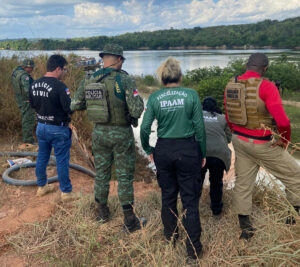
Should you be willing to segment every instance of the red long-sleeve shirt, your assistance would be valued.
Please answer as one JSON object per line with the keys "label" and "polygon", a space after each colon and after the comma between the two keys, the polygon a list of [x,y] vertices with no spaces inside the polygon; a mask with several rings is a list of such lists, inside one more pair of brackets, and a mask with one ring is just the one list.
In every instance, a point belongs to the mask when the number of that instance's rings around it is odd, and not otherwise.
{"label": "red long-sleeve shirt", "polygon": [[[274,119],[277,125],[278,132],[282,135],[282,141],[285,142],[290,141],[291,137],[291,131],[290,122],[283,108],[281,98],[277,88],[273,83],[267,80],[263,80],[260,86],[259,91],[259,96],[266,106],[268,110]],[[230,128],[234,131],[257,137],[267,136],[271,134],[271,131],[263,129],[248,129],[234,124],[229,122],[226,109],[226,97],[224,94],[224,99],[226,119]],[[258,78],[262,77],[257,73],[252,71],[246,71],[246,73],[237,78],[243,80],[251,78]]]}

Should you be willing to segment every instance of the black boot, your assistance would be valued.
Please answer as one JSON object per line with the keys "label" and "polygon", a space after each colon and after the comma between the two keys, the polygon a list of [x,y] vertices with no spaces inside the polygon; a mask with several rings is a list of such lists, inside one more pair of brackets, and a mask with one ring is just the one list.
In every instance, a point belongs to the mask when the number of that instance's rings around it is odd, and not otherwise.
{"label": "black boot", "polygon": [[172,244],[173,247],[177,246],[176,245],[176,243],[179,238],[178,228],[176,226],[176,229],[172,235],[170,236],[165,236],[165,239],[167,243]]}
{"label": "black boot", "polygon": [[251,223],[248,215],[240,215],[240,214],[238,215],[240,227],[242,230],[242,232],[240,236],[240,239],[243,239],[248,240],[253,236],[256,229],[253,227]]}
{"label": "black boot", "polygon": [[124,224],[123,231],[127,233],[131,233],[137,230],[141,229],[141,223],[143,227],[144,226],[146,225],[147,221],[145,218],[142,218],[138,219],[134,213],[132,209],[128,209],[130,210],[123,210],[124,214]]}
{"label": "black boot", "polygon": [[109,221],[110,214],[109,209],[107,205],[108,204],[98,204],[97,219],[100,223],[105,223]]}
{"label": "black boot", "polygon": [[[292,225],[296,224],[296,220],[294,216],[290,214],[289,214],[287,218],[286,217],[286,222],[284,223],[291,225]],[[300,216],[300,207],[298,206],[294,206],[294,208],[297,214]]]}

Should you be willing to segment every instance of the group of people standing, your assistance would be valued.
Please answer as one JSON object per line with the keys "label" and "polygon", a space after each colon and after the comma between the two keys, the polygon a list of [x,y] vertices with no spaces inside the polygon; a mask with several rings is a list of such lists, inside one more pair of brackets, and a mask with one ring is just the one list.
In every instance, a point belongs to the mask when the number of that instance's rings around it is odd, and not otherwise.
{"label": "group of people standing", "polygon": [[[259,167],[264,167],[284,183],[288,200],[298,213],[300,205],[300,167],[284,148],[290,140],[290,123],[283,109],[280,97],[276,86],[262,77],[268,66],[268,58],[263,54],[258,53],[250,56],[245,74],[230,81],[225,89],[224,99],[226,116],[223,115],[214,98],[206,97],[202,104],[196,91],[181,86],[182,74],[179,61],[170,57],[160,65],[157,72],[162,88],[150,95],[145,110],[140,132],[142,146],[151,161],[155,163],[157,170],[157,179],[162,195],[162,203],[161,216],[166,240],[175,244],[179,236],[177,201],[179,192],[183,208],[182,222],[188,236],[186,240],[187,255],[195,260],[202,252],[199,204],[205,174],[209,169],[211,208],[213,216],[220,216],[223,210],[222,193],[224,171],[229,171],[231,160],[231,152],[228,145],[232,140],[236,155],[235,167],[236,179],[233,191],[233,208],[237,212],[242,232],[240,238],[249,239],[253,236],[255,229],[250,220],[252,200],[252,192]],[[36,172],[38,188],[37,195],[41,196],[52,191],[53,187],[47,184],[46,166],[53,146],[56,158],[58,175],[63,199],[74,198],[68,172],[71,141],[71,132],[68,126],[71,114],[77,110],[87,110],[88,119],[93,122],[92,145],[96,171],[94,190],[98,221],[105,224],[110,218],[108,198],[112,164],[114,163],[118,185],[118,193],[124,216],[124,232],[134,232],[146,224],[146,218],[138,218],[134,212],[133,178],[135,162],[135,143],[131,126],[137,127],[137,122],[144,110],[144,104],[133,79],[121,68],[125,60],[122,47],[115,44],[107,44],[100,55],[104,63],[103,68],[82,80],[72,100],[67,86],[62,82],[67,63],[61,55],[53,55],[48,59],[46,75],[29,86],[29,98],[31,106],[36,111],[38,123],[37,132],[39,148]],[[157,119],[157,134],[158,138],[155,148],[149,145],[152,122]],[[262,127],[273,127],[272,118],[276,121],[278,131],[282,137],[275,142],[272,141],[272,131]],[[291,224],[295,223],[295,217],[291,215],[286,220]]]}

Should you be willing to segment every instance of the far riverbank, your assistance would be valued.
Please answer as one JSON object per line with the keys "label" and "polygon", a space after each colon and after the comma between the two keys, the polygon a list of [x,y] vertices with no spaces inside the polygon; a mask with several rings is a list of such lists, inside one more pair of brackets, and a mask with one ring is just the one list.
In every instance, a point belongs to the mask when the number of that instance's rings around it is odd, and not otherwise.
{"label": "far riverbank", "polygon": [[[283,54],[285,54],[293,60],[300,59],[300,51],[288,49],[237,49],[233,50],[221,49],[218,50],[214,49],[203,49],[201,50],[146,50],[124,51],[124,55],[126,60],[123,66],[124,70],[133,75],[153,75],[161,62],[170,56],[174,57],[181,62],[182,71],[184,72],[199,68],[210,67],[217,66],[223,68],[227,66],[229,62],[238,59],[246,59],[250,54],[260,52],[267,54],[271,60],[276,58]],[[40,55],[51,55],[55,53],[60,53],[65,55],[74,54],[78,56],[93,57],[98,61],[99,59],[99,51],[89,50],[28,50],[24,51],[4,50],[0,50],[0,57],[5,57],[9,58],[16,56],[21,58],[30,57],[34,57]]]}

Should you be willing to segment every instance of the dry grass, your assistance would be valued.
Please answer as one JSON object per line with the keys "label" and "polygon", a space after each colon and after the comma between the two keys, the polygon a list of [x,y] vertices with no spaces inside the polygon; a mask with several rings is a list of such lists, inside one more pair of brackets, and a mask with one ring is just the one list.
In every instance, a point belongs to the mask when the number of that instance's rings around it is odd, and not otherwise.
{"label": "dry grass", "polygon": [[[95,220],[95,209],[93,196],[85,196],[73,204],[58,205],[55,214],[46,221],[41,223],[29,224],[26,230],[11,236],[6,236],[7,240],[20,256],[26,256],[29,266],[176,266],[187,266],[187,262],[184,241],[186,234],[180,223],[180,238],[175,249],[164,241],[160,216],[161,197],[159,192],[153,192],[140,201],[136,202],[135,208],[138,215],[147,217],[149,221],[145,228],[131,235],[124,234],[121,230],[123,219],[118,200],[115,196],[109,199],[109,204],[113,220],[101,226]],[[253,222],[257,230],[253,238],[248,242],[239,240],[240,231],[237,218],[231,208],[231,191],[224,191],[224,215],[218,220],[211,215],[208,189],[203,190],[200,206],[200,213],[203,231],[201,239],[204,246],[204,253],[203,258],[196,261],[194,265],[205,266],[300,266],[300,220],[297,216],[297,226],[289,226],[284,223],[286,217],[291,210],[290,205],[276,185],[271,187],[259,183],[254,190],[253,201]],[[20,132],[20,117],[10,82],[10,77],[12,70],[18,63],[18,58],[6,59],[0,58],[0,130],[9,138],[8,143],[15,144],[18,137],[15,132]],[[86,144],[90,143],[92,125],[88,123],[85,112],[77,112],[72,116],[72,120],[82,140]],[[82,69],[76,69],[70,64],[65,82],[73,94],[83,75]],[[42,76],[45,71],[46,56],[34,58],[37,66],[34,74],[35,78]],[[137,171],[139,177],[152,176],[144,172],[146,163],[139,156]],[[72,55],[67,59],[72,62]],[[13,144],[11,151],[16,148]]]}
{"label": "dry grass", "polygon": [[[21,132],[21,115],[16,103],[12,85],[11,82],[11,75],[14,68],[22,63],[16,56],[10,59],[4,58],[0,58],[0,107],[1,111],[0,116],[0,134],[9,137],[12,144],[18,139]],[[72,95],[75,91],[80,81],[84,76],[84,72],[82,68],[78,68],[73,64],[75,56],[70,54],[67,58],[68,63],[68,71],[64,81],[70,90]],[[87,120],[86,115],[79,112],[74,114],[72,118],[73,122],[79,131],[80,136],[88,140],[92,126]],[[46,73],[46,63],[48,58],[45,54],[34,58],[35,66],[32,76],[35,80],[41,77]]]}
{"label": "dry grass", "polygon": [[[186,235],[180,223],[180,238],[175,249],[165,242],[163,237],[160,216],[161,201],[159,192],[152,192],[141,201],[137,201],[135,209],[138,215],[147,217],[149,221],[146,227],[142,230],[130,235],[122,233],[121,228],[123,217],[116,197],[110,198],[109,203],[112,215],[111,221],[103,225],[98,224],[95,220],[95,208],[92,196],[84,197],[73,206],[58,206],[57,211],[47,222],[32,224],[28,232],[21,232],[14,236],[8,237],[8,242],[16,248],[21,255],[25,255],[32,264],[42,263],[53,266],[188,266],[184,242]],[[281,191],[275,187],[271,188],[259,183],[255,188],[254,201],[253,222],[257,230],[254,237],[248,242],[239,240],[240,231],[237,218],[231,210],[231,191],[224,191],[224,215],[218,220],[211,215],[208,189],[204,189],[200,205],[200,213],[203,231],[201,239],[204,246],[204,257],[193,264],[200,266],[300,266],[300,226],[288,226],[284,222],[290,208]]]}

